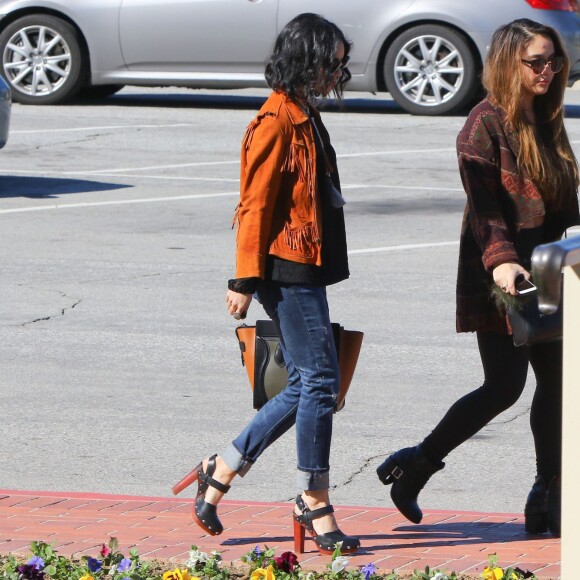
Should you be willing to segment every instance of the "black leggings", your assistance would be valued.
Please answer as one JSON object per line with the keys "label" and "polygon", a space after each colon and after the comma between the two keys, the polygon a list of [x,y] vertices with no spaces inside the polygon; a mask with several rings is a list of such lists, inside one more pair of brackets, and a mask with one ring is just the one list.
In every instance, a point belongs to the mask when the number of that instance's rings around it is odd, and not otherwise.
{"label": "black leggings", "polygon": [[513,405],[519,398],[524,389],[529,362],[536,376],[536,387],[531,408],[530,421],[535,447],[538,473],[548,481],[555,475],[561,474],[562,375],[562,345],[560,341],[528,347],[514,347],[511,336],[488,332],[477,333],[478,344],[484,371],[485,384],[455,402],[432,432],[422,443],[423,451],[434,461],[441,460],[450,452],[479,431],[495,417]]}

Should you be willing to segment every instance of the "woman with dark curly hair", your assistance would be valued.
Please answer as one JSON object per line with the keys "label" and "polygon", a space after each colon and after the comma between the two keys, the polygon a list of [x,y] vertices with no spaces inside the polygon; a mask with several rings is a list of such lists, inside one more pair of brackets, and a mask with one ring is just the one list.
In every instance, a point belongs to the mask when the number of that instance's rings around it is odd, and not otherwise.
{"label": "woman with dark curly hair", "polygon": [[238,226],[236,265],[236,278],[229,281],[226,300],[228,311],[236,318],[244,317],[255,295],[278,330],[288,374],[288,383],[283,391],[263,406],[243,431],[221,454],[205,459],[172,490],[177,493],[197,480],[198,490],[192,518],[209,534],[218,535],[224,530],[217,515],[216,506],[236,475],[244,476],[266,448],[292,427],[296,425],[298,494],[294,514],[295,550],[303,553],[304,531],[309,530],[321,554],[331,554],[339,542],[343,554],[358,550],[360,540],[345,535],[338,528],[329,499],[329,460],[334,410],[339,392],[339,370],[325,287],[349,277],[342,198],[334,150],[316,107],[318,100],[334,93],[339,99],[350,74],[347,67],[350,44],[337,26],[316,14],[302,14],[293,19],[280,33],[266,68],[266,78],[273,92],[248,127],[242,142],[240,199],[234,220]]}
{"label": "woman with dark curly hair", "polygon": [[399,450],[386,459],[376,470],[383,484],[392,484],[391,496],[398,509],[415,524],[421,521],[422,513],[417,503],[418,494],[433,474],[443,468],[445,457],[518,400],[523,391],[530,364],[535,375],[536,385],[530,416],[536,454],[537,476],[525,506],[525,523],[527,532],[560,534],[561,423],[562,419],[562,342],[541,343],[528,347],[514,347],[506,311],[507,295],[517,295],[517,280],[530,278],[531,256],[535,246],[559,239],[567,228],[579,223],[578,191],[579,179],[577,162],[565,129],[563,97],[571,65],[557,32],[552,28],[527,19],[519,19],[500,27],[494,34],[483,71],[483,83],[488,96],[472,110],[457,139],[459,170],[467,198],[461,235],[457,284],[457,332],[476,332],[484,377],[483,385],[455,402],[429,435],[417,446]]}

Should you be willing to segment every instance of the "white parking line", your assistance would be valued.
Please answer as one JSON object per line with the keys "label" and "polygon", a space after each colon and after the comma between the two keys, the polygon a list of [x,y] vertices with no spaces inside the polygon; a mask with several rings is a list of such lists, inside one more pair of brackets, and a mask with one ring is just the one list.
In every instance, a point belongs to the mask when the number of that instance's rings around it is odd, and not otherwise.
{"label": "white parking line", "polygon": [[148,129],[184,127],[191,127],[195,125],[191,123],[177,123],[179,124],[156,125],[132,125],[104,126],[82,127],[69,128],[47,129],[25,130],[18,130],[10,131],[10,135],[19,134],[53,133],[68,132],[74,132],[93,131],[97,130],[101,131],[135,129]]}
{"label": "white parking line", "polygon": [[422,191],[459,191],[463,192],[463,188],[445,187],[435,187],[413,186],[394,185],[378,184],[341,184],[341,189],[345,190],[348,189],[362,189],[366,188],[371,189],[394,189],[399,190]]}
{"label": "white parking line", "polygon": [[143,203],[156,202],[176,201],[192,199],[205,199],[215,197],[231,197],[240,195],[238,190],[234,192],[227,192],[211,194],[200,194],[181,196],[174,196],[151,198],[145,198],[118,200],[113,200],[98,202],[87,202],[71,203],[55,204],[8,209],[4,209],[0,210],[0,214],[6,214],[37,211],[42,211],[66,209],[85,207],[93,207],[113,205],[119,205]]}
{"label": "white parking line", "polygon": [[365,157],[395,155],[409,155],[429,153],[439,153],[456,152],[456,148],[434,148],[432,149],[424,149],[402,150],[394,150],[370,152],[339,154],[338,153],[337,158]]}
{"label": "white parking line", "polygon": [[218,182],[239,183],[239,178],[221,178],[199,177],[184,177],[168,175],[150,175],[146,174],[137,176],[133,174],[113,173],[110,174],[102,173],[97,174],[103,177],[118,177],[135,178],[137,177],[143,179],[164,180],[187,181],[197,181]]}
{"label": "white parking line", "polygon": [[69,175],[84,174],[91,175],[107,173],[110,174],[116,174],[119,172],[127,172],[151,170],[158,170],[173,169],[193,167],[208,166],[224,165],[239,164],[239,160],[233,160],[227,161],[200,162],[180,164],[173,164],[153,166],[135,167],[112,169],[107,169],[83,171],[65,172],[62,174]]}
{"label": "white parking line", "polygon": [[409,250],[427,248],[450,246],[457,246],[460,241],[449,241],[445,242],[431,243],[410,244],[391,246],[353,250],[348,251],[348,255],[353,255],[371,253],[375,253],[393,251]]}
{"label": "white parking line", "polygon": [[[239,183],[239,178],[226,178],[204,177],[184,177],[173,175],[152,175],[148,174],[142,175],[115,173],[97,173],[102,177],[125,177],[133,179],[137,178],[171,180],[194,181],[224,182],[235,183]],[[15,175],[37,175],[50,176],[54,175],[59,176],[70,176],[95,175],[95,173],[87,172],[69,172],[42,170],[34,170],[0,169],[0,174]]]}

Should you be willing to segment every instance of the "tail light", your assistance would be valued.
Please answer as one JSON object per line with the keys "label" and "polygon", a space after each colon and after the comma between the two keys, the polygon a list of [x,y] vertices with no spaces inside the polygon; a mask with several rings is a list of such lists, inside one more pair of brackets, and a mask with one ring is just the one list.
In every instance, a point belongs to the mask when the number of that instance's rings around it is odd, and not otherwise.
{"label": "tail light", "polygon": [[574,12],[578,10],[578,0],[526,0],[531,7],[536,9],[551,10],[570,11]]}

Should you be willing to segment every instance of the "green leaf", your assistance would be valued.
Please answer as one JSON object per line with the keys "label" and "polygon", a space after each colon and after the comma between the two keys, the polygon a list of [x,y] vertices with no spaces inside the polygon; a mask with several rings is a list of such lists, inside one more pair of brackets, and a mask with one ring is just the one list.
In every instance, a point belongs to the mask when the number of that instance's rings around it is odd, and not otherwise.
{"label": "green leaf", "polygon": [[335,543],[335,548],[331,557],[331,561],[334,561],[337,557],[341,556],[341,543],[337,543],[336,545]]}
{"label": "green leaf", "polygon": [[43,571],[48,575],[51,576],[55,575],[57,570],[56,566],[52,565],[48,565],[50,566],[46,566]]}

